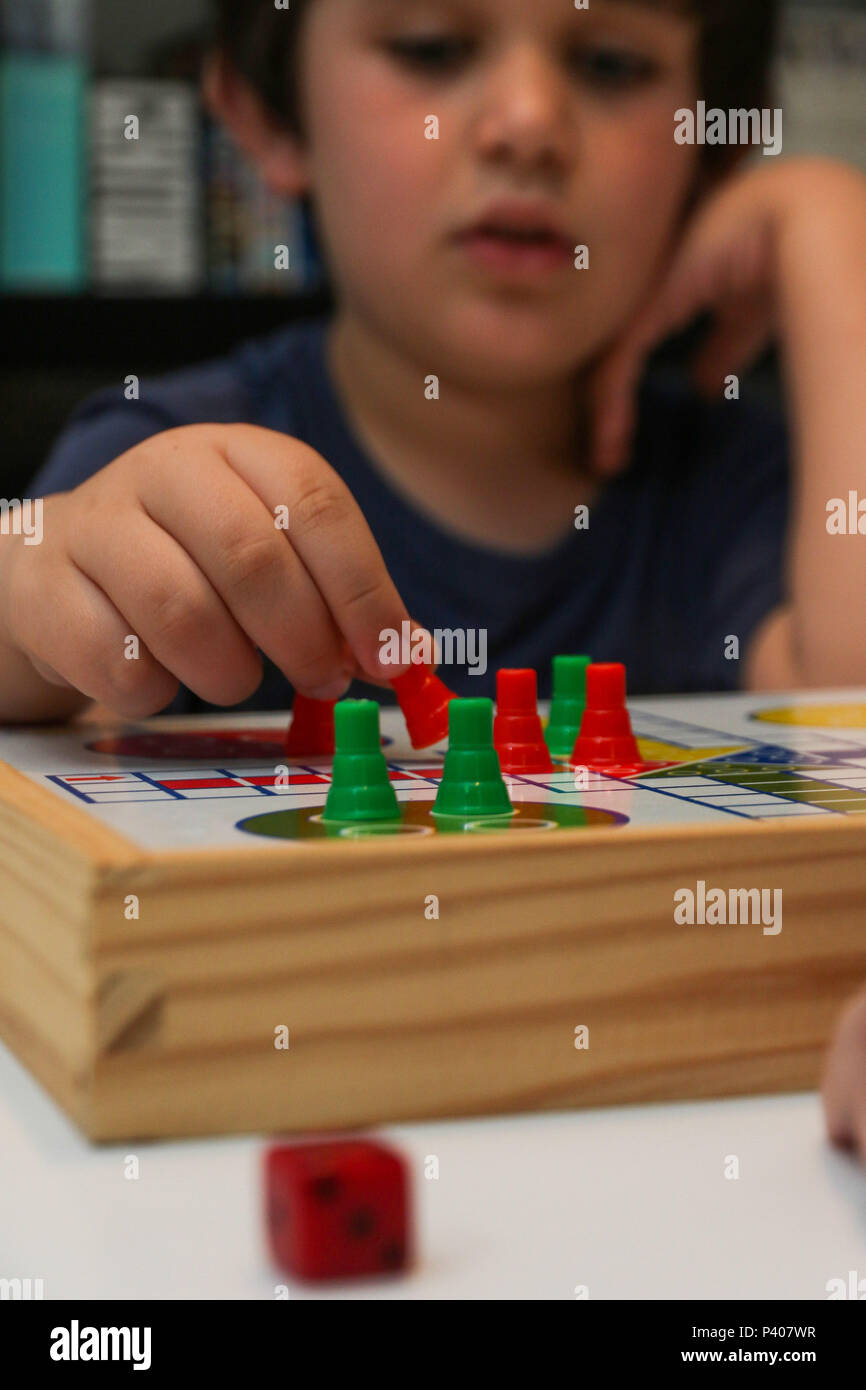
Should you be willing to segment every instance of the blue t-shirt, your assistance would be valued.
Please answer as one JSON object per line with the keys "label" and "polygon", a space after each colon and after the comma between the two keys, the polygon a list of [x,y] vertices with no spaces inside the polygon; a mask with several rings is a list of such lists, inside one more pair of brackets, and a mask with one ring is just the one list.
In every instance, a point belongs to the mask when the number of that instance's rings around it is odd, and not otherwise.
{"label": "blue t-shirt", "polygon": [[[325,351],[327,320],[300,323],[244,344],[227,357],[142,383],[138,401],[126,401],[121,387],[102,390],[77,408],[31,487],[33,497],[72,489],[135,444],[164,430],[192,423],[245,422],[288,433],[316,449],[344,479],[367,519],[408,611],[430,630],[486,629],[488,668],[484,677],[454,666],[441,673],[457,693],[493,695],[498,667],[534,667],[542,696],[549,693],[550,659],[557,653],[586,652],[596,660],[625,662],[631,693],[736,689],[743,663],[725,656],[729,637],[738,637],[741,659],[756,627],[784,598],[783,561],[789,490],[785,429],[774,409],[744,399],[707,404],[676,379],[648,377],[642,386],[636,443],[630,468],[605,486],[591,507],[588,529],[572,529],[549,551],[518,557],[456,537],[392,490],[353,434],[330,375]],[[291,703],[291,688],[282,674],[268,662],[258,693],[239,709],[278,709]],[[170,709],[192,711],[214,708],[183,690]]]}

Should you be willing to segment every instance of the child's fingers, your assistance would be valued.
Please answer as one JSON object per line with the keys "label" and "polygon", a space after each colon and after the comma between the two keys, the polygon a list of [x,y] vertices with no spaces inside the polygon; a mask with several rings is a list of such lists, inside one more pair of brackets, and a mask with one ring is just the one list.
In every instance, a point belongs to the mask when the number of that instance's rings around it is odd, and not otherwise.
{"label": "child's fingers", "polygon": [[593,466],[601,476],[611,476],[623,466],[635,426],[636,388],[651,344],[657,310],[652,306],[628,335],[611,350],[595,370],[592,383],[593,443]]}
{"label": "child's fingers", "polygon": [[828,1137],[835,1144],[857,1146],[862,1157],[866,1161],[866,991],[857,996],[843,1014],[827,1056],[822,1084],[822,1096]]}
{"label": "child's fingers", "polygon": [[861,1071],[858,1087],[855,1093],[854,1107],[851,1118],[851,1133],[856,1149],[864,1163],[866,1163],[866,1082]]}
{"label": "child's fingers", "polygon": [[828,1059],[822,1084],[822,1098],[827,1136],[833,1144],[843,1146],[851,1143],[853,1138],[850,1102],[851,1080],[847,1052],[836,1044]]}
{"label": "child's fingers", "polygon": [[594,428],[593,466],[601,476],[609,476],[621,469],[627,460],[636,422],[636,392],[649,354],[665,338],[688,323],[699,312],[703,296],[700,284],[688,268],[678,267],[669,274],[620,340],[605,356],[593,373],[592,391]]}
{"label": "child's fingers", "polygon": [[140,499],[149,516],[175,539],[200,569],[246,636],[283,671],[293,686],[309,696],[331,699],[344,692],[351,676],[342,658],[340,633],[325,600],[293,544],[291,531],[278,528],[277,507],[287,507],[291,516],[291,488],[284,483],[271,511],[261,497],[204,438],[189,434],[184,442],[183,469],[172,467],[170,455],[162,454],[142,470],[138,485]]}
{"label": "child's fingers", "polygon": [[[389,673],[387,677],[383,676],[381,665],[375,672],[363,667],[356,661],[347,644],[346,649],[349,661],[353,668],[355,678],[369,684],[385,689],[389,689],[394,679],[408,668],[404,665],[390,664],[385,668]],[[410,659],[414,643],[424,641],[422,653],[427,649],[433,651],[433,637],[421,624],[410,619],[408,629],[410,641],[408,652]],[[435,656],[432,665],[437,668]],[[419,654],[418,661],[423,658]]]}
{"label": "child's fingers", "polygon": [[41,661],[31,653],[28,658],[36,671],[46,682],[57,687],[70,690],[74,689],[73,685],[51,667]]}
{"label": "child's fingers", "polygon": [[342,479],[318,453],[297,441],[256,427],[238,427],[227,435],[226,455],[232,467],[253,487],[271,512],[284,503],[290,508],[288,537],[318,587],[341,633],[345,636],[362,668],[385,679],[399,675],[406,667],[382,668],[378,660],[381,630],[399,631],[409,615],[386,569],[381,552],[361,511]]}
{"label": "child's fingers", "polygon": [[727,377],[748,369],[768,346],[772,335],[772,317],[769,302],[743,304],[737,312],[732,312],[719,321],[699,350],[692,365],[693,376],[704,394],[722,396]]}
{"label": "child's fingers", "polygon": [[142,643],[137,660],[126,660],[129,625],[100,588],[72,565],[57,565],[55,582],[42,569],[39,576],[40,592],[27,596],[27,575],[21,580],[20,605],[16,596],[16,610],[29,615],[26,624],[16,623],[12,634],[17,645],[40,670],[48,668],[58,679],[127,718],[143,718],[167,707],[178,691],[178,680],[158,663]]}
{"label": "child's fingers", "polygon": [[110,599],[125,621],[127,635],[137,637],[158,663],[202,699],[218,705],[233,705],[251,696],[261,682],[262,670],[260,657],[201,570],[173,537],[156,524],[143,510],[131,508],[114,524],[95,513],[86,514],[68,537],[70,558]]}
{"label": "child's fingers", "polygon": [[[594,467],[602,474],[614,473],[625,463],[635,424],[635,396],[639,380],[650,352],[669,336],[684,329],[704,311],[718,309],[725,313],[730,303],[764,298],[770,285],[771,241],[765,220],[749,220],[742,211],[739,194],[732,200],[724,196],[698,214],[685,232],[670,265],[656,289],[596,370],[593,391],[595,430]],[[742,348],[751,347],[751,332],[745,334]],[[713,371],[719,363],[713,358]]]}

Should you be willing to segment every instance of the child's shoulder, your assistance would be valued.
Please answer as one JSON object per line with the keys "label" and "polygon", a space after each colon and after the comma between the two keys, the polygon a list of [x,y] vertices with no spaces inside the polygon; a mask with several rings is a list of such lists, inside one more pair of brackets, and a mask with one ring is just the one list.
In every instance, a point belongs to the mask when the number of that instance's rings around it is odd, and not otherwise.
{"label": "child's shoulder", "polygon": [[88,396],[71,414],[32,486],[35,496],[67,490],[83,482],[122,453],[158,433],[190,424],[264,423],[269,400],[279,397],[287,409],[293,394],[300,401],[308,395],[311,376],[318,370],[323,320],[295,323],[260,337],[244,341],[227,354],[157,376],[129,377]]}

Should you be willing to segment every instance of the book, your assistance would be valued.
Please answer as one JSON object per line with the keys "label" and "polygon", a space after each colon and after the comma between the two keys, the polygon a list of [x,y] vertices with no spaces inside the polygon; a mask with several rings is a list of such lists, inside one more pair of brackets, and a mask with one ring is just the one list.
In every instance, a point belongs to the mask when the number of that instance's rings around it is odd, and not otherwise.
{"label": "book", "polygon": [[209,289],[221,294],[291,294],[317,287],[321,278],[321,266],[310,227],[308,213],[301,200],[285,198],[269,190],[252,165],[242,156],[225,130],[214,121],[206,119],[203,151],[206,211],[208,279]]}
{"label": "book", "polygon": [[3,0],[0,16],[3,49],[0,53],[0,288],[9,291],[76,291],[85,287],[87,273],[85,236],[86,196],[85,119],[89,0]]}
{"label": "book", "polygon": [[168,293],[194,293],[201,288],[204,270],[199,179],[200,124],[196,92],[189,84],[164,80],[100,79],[93,84],[90,99],[90,243],[93,285],[98,290],[138,292],[153,289]]}

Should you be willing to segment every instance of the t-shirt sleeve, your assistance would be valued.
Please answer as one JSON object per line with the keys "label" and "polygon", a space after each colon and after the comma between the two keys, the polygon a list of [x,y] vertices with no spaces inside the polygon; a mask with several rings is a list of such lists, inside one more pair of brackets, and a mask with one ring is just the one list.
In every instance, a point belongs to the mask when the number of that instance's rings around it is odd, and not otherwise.
{"label": "t-shirt sleeve", "polygon": [[233,362],[227,360],[187,369],[167,376],[142,381],[138,399],[126,400],[123,387],[107,387],[84,400],[73,412],[29,487],[32,496],[39,497],[74,489],[132,447],[161,432],[193,423],[233,423],[246,419],[246,402],[243,384]]}

